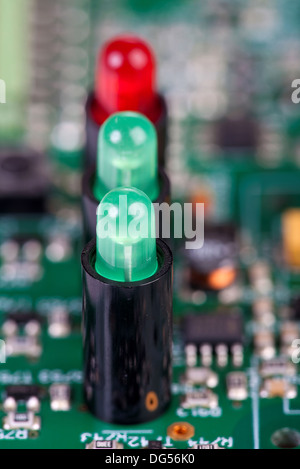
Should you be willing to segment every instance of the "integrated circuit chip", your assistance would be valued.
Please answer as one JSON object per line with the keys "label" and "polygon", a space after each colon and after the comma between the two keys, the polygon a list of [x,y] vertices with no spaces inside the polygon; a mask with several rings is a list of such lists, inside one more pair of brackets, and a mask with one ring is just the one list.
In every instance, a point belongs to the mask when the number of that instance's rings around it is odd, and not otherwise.
{"label": "integrated circuit chip", "polygon": [[209,314],[194,316],[196,315],[189,315],[184,318],[183,323],[183,336],[186,344],[195,344],[196,346],[200,346],[204,344],[210,344],[211,346],[215,346],[219,344],[223,344],[230,346],[243,343],[243,320],[241,315],[236,313],[231,313],[229,314]]}
{"label": "integrated circuit chip", "polygon": [[12,398],[16,401],[21,401],[25,402],[27,401],[32,397],[40,398],[42,395],[42,391],[39,385],[11,385],[6,387],[5,392],[7,398]]}
{"label": "integrated circuit chip", "polygon": [[255,150],[258,144],[259,130],[257,123],[249,116],[245,115],[243,115],[236,117],[230,116],[223,119],[216,124],[216,139],[217,145],[225,151],[244,150]]}

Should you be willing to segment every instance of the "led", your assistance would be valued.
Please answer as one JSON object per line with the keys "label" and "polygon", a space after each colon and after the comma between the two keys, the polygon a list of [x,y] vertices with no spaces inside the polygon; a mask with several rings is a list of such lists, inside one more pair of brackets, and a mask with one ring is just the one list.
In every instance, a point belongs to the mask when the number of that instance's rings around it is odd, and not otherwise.
{"label": "led", "polygon": [[118,111],[127,110],[136,110],[145,111],[153,104],[155,93],[155,61],[154,56],[148,44],[134,36],[120,36],[105,44],[100,53],[96,73],[96,79],[95,94],[98,101],[108,114]]}
{"label": "led", "polygon": [[133,282],[143,280],[148,278],[155,274],[157,267],[155,228],[155,217],[154,208],[148,196],[138,189],[132,188],[120,188],[111,191],[103,198],[98,208],[97,215],[97,242],[96,261],[95,268],[99,275],[108,279],[121,282]]}
{"label": "led", "polygon": [[159,194],[158,179],[157,146],[157,138],[155,128],[147,118],[140,114],[132,112],[121,112],[113,115],[108,119],[100,129],[98,146],[97,167],[97,171],[94,186],[94,194],[97,200],[101,200],[104,195],[111,190],[118,187],[128,186],[136,187],[146,193],[151,200],[155,200]]}

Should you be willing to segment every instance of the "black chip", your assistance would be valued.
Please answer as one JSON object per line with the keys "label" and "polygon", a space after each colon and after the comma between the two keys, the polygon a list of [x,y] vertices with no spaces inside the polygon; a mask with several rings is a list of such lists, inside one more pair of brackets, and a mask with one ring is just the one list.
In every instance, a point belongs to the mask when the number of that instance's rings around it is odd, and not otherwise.
{"label": "black chip", "polygon": [[49,190],[49,178],[45,155],[32,150],[20,148],[9,148],[0,150],[0,214],[40,214],[46,212],[47,199]]}
{"label": "black chip", "polygon": [[23,247],[27,242],[34,241],[41,243],[43,242],[42,237],[40,237],[35,234],[16,234],[10,239],[15,242],[21,247]]}
{"label": "black chip", "polygon": [[149,449],[158,450],[162,449],[162,443],[161,441],[157,441],[153,440],[154,441],[149,441],[148,448]]}
{"label": "black chip", "polygon": [[219,147],[225,150],[231,151],[238,150],[255,150],[258,144],[258,137],[259,133],[257,124],[251,117],[244,115],[237,118],[226,117],[217,124],[216,129],[216,142]]}
{"label": "black chip", "polygon": [[25,402],[31,398],[31,397],[35,397],[40,398],[41,396],[41,389],[39,386],[35,385],[12,385],[6,387],[6,397],[11,397],[15,399],[17,401]]}
{"label": "black chip", "polygon": [[296,295],[292,300],[290,305],[291,313],[291,319],[298,320],[300,320],[300,295]]}
{"label": "black chip", "polygon": [[220,344],[224,344],[228,346],[243,343],[243,321],[241,315],[232,313],[230,314],[210,314],[195,316],[190,315],[185,317],[183,321],[183,332],[184,342],[187,344],[195,344],[196,346],[200,346],[204,344],[209,344],[213,346]]}
{"label": "black chip", "polygon": [[23,311],[25,312],[19,311],[21,312],[13,312],[9,313],[6,315],[6,319],[15,322],[20,326],[23,326],[27,324],[32,321],[37,321],[40,325],[43,321],[43,318],[38,314],[34,312],[30,311]]}
{"label": "black chip", "polygon": [[236,228],[232,225],[223,224],[225,225],[206,225],[204,233],[204,244],[202,248],[194,250],[193,249],[185,251],[185,255],[190,265],[195,271],[203,273],[209,273],[222,266],[235,265],[237,261],[238,246],[236,240]]}

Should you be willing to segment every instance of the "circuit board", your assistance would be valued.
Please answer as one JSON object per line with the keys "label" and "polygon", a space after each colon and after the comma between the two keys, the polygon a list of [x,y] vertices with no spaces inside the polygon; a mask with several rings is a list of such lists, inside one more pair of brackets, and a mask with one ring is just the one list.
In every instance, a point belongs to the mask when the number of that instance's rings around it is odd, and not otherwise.
{"label": "circuit board", "polygon": [[[300,77],[300,1],[293,1],[288,7],[285,0],[119,0],[0,0],[0,77],[6,84],[6,102],[0,105],[0,142],[2,150],[12,146],[30,147],[47,155],[47,176],[49,187],[44,215],[0,213],[0,302],[1,338],[6,344],[6,360],[0,364],[1,407],[0,424],[0,449],[83,449],[97,441],[110,441],[129,449],[148,448],[150,442],[160,441],[163,448],[189,449],[211,445],[221,449],[268,449],[300,447],[300,374],[297,348],[292,346],[300,337],[300,107],[292,102],[292,81]],[[194,272],[197,255],[187,254],[179,240],[174,243],[174,288],[173,309],[174,323],[172,397],[170,406],[161,416],[152,421],[135,425],[121,425],[102,422],[89,412],[83,398],[82,305],[81,253],[83,246],[81,207],[82,160],[84,156],[84,101],[93,85],[95,57],[105,41],[125,31],[133,32],[150,42],[156,55],[159,87],[168,104],[169,116],[166,170],[172,184],[172,200],[181,202],[200,202],[205,204],[205,242],[211,242],[212,251],[224,248],[231,262],[229,277],[208,277],[206,272]],[[33,386],[39,387],[38,406],[31,411],[40,424],[23,426],[11,420],[10,397],[32,387],[32,397],[36,397]],[[23,400],[18,410],[20,418],[27,415]],[[59,384],[66,399],[54,398]]]}

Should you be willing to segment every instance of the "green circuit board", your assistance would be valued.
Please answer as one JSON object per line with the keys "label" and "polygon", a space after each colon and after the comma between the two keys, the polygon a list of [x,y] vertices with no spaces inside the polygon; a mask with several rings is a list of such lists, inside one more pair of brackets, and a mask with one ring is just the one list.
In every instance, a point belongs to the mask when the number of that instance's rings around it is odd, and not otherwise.
{"label": "green circuit board", "polygon": [[[0,104],[0,146],[28,145],[47,154],[52,183],[47,205],[47,214],[41,217],[4,215],[0,217],[0,303],[1,339],[8,343],[11,338],[7,322],[10,315],[33,313],[39,316],[40,333],[34,337],[34,346],[19,356],[7,356],[6,363],[0,363],[0,449],[83,449],[95,440],[113,440],[130,449],[146,448],[150,441],[160,440],[164,448],[190,449],[196,445],[214,444],[223,449],[271,449],[300,446],[300,368],[286,353],[284,374],[262,375],[265,358],[281,357],[285,345],[283,329],[287,324],[300,339],[300,316],[290,318],[291,301],[300,293],[300,272],[283,261],[282,216],[288,209],[300,210],[300,107],[292,102],[292,81],[300,77],[300,1],[268,0],[125,0],[0,0],[0,78],[6,82],[6,104]],[[81,192],[82,159],[84,151],[84,99],[93,82],[95,55],[104,41],[123,31],[131,31],[147,39],[156,53],[159,84],[169,106],[169,138],[166,168],[172,184],[172,200],[182,202],[194,200],[206,203],[207,224],[234,224],[237,236],[236,279],[229,287],[216,292],[191,288],[186,279],[187,261],[180,242],[174,246],[174,326],[172,403],[164,415],[154,421],[133,426],[107,424],[98,420],[88,412],[83,399],[81,314],[82,294],[80,254],[82,249]],[[203,389],[202,384],[185,380],[188,367],[182,324],[185,317],[215,314],[238,314],[244,329],[243,360],[237,367],[231,355],[222,367],[215,356],[209,368],[217,379],[215,385],[206,390],[215,403],[191,406],[183,406],[185,396]],[[4,406],[6,386],[37,385],[41,388],[40,429],[5,428],[6,413]],[[54,384],[66,384],[72,392],[68,411],[53,411],[49,391]],[[240,401],[228,398],[227,380],[231,372],[241,372],[246,381],[246,397]],[[169,427],[175,423],[192,426],[189,438],[173,439]],[[271,309],[260,323],[254,312],[263,298]],[[237,127],[248,132],[245,145],[231,144]],[[258,345],[267,335],[270,342],[264,348]],[[19,330],[20,337],[28,338],[31,332]],[[289,364],[294,367],[291,375],[286,370]],[[63,312],[63,321],[54,315]]]}

